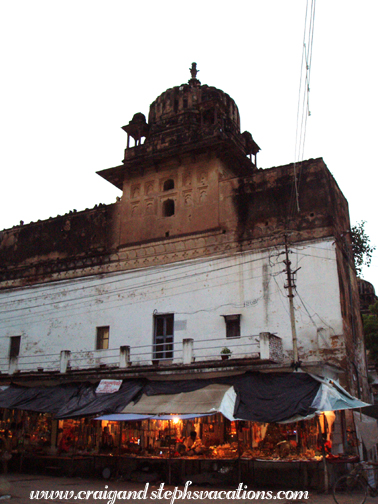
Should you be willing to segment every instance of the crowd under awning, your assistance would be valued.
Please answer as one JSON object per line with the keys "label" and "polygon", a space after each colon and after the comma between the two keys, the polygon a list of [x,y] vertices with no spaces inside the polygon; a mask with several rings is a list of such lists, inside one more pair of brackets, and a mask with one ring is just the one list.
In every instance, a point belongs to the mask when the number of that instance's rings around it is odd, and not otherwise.
{"label": "crowd under awning", "polygon": [[100,394],[96,393],[96,385],[89,383],[73,383],[57,385],[52,387],[30,387],[11,385],[0,393],[0,408],[19,409],[54,414],[57,419],[100,416],[101,419],[109,419],[113,415],[122,420],[150,418],[173,414],[199,416],[221,413],[230,420],[246,420],[267,423],[295,421],[308,418],[322,411],[361,408],[368,405],[353,397],[334,381],[302,372],[284,373],[260,373],[256,372],[214,379],[167,380],[163,381],[142,379],[138,380],[124,380],[119,390],[113,393]]}

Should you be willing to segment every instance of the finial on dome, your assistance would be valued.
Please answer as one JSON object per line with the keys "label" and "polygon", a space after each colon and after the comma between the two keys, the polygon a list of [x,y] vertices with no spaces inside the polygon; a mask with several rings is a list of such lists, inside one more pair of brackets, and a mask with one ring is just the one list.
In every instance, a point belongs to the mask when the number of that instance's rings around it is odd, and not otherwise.
{"label": "finial on dome", "polygon": [[199,80],[196,77],[199,71],[198,69],[197,71],[197,63],[195,62],[193,62],[191,68],[189,69],[192,77],[188,82],[191,86],[198,86],[201,84]]}
{"label": "finial on dome", "polygon": [[196,62],[193,62],[192,65],[193,66],[189,69],[192,77],[192,79],[196,79],[197,74],[199,71],[198,69],[197,71],[197,66]]}

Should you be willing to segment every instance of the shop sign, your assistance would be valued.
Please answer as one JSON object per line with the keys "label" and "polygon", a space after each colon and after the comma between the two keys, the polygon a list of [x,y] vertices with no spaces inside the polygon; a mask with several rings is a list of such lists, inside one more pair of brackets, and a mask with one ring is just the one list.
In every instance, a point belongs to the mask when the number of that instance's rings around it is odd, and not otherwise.
{"label": "shop sign", "polygon": [[119,390],[122,383],[122,380],[116,380],[105,379],[101,380],[96,390],[96,393],[114,393],[118,391]]}

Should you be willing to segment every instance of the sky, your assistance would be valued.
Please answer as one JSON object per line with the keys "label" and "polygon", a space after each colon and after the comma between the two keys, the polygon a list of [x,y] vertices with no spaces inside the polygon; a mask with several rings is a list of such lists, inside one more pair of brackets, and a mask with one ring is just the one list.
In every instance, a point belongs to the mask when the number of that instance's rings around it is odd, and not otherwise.
{"label": "sky", "polygon": [[[241,129],[250,131],[261,149],[258,158],[258,167],[267,168],[287,164],[295,160],[297,115],[306,8],[311,9],[311,0],[193,0],[189,2],[165,0],[136,2],[129,0],[0,0],[1,77],[0,82],[0,168],[1,172],[0,229],[64,214],[73,209],[80,211],[100,203],[112,203],[121,192],[97,175],[97,171],[121,164],[127,136],[121,129],[136,112],[148,113],[150,103],[168,88],[188,82],[191,62],[197,62],[201,82],[224,90],[237,102],[241,118]],[[377,158],[375,150],[378,110],[377,87],[377,29],[378,2],[374,0],[316,0],[311,66],[309,105],[303,159],[322,157],[348,200],[352,224],[364,220],[372,243],[378,246],[378,218],[375,206],[377,195]],[[364,269],[364,278],[372,282],[378,291],[378,249],[369,269]]]}

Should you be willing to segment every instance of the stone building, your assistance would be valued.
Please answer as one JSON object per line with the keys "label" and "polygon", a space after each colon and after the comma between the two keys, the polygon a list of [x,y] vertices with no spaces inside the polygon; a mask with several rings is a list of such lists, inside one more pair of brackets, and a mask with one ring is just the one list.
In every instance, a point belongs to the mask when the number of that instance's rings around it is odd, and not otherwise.
{"label": "stone building", "polygon": [[378,298],[376,297],[374,286],[369,282],[361,278],[357,278],[360,302],[360,309],[362,315],[366,315],[370,314],[369,306],[374,305]]}
{"label": "stone building", "polygon": [[[99,175],[123,191],[122,197],[115,203],[3,230],[0,234],[0,379],[2,383],[60,382],[92,378],[175,377],[221,376],[242,371],[291,371],[293,367],[339,380],[354,396],[369,398],[357,283],[350,252],[348,203],[322,159],[311,159],[300,163],[260,170],[257,164],[258,145],[248,131],[241,133],[239,111],[233,99],[223,91],[200,83],[194,63],[190,82],[164,91],[150,106],[148,118],[138,112],[124,128],[128,140],[122,165],[100,171]],[[295,284],[293,301],[298,357],[295,362],[287,285],[288,279]],[[228,359],[223,361],[219,355],[229,349]],[[291,264],[288,274],[286,252]]]}

